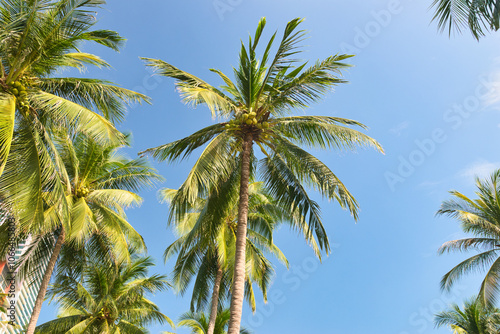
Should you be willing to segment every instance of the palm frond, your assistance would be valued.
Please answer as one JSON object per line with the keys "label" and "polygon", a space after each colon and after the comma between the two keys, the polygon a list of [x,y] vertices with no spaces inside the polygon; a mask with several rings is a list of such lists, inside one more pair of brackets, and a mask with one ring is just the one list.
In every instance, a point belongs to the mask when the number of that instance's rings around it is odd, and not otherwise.
{"label": "palm frond", "polygon": [[4,94],[0,94],[0,176],[2,175],[7,159],[10,149],[13,137],[15,118],[15,98],[9,95]]}
{"label": "palm frond", "polygon": [[44,78],[40,80],[40,88],[44,91],[70,100],[91,110],[99,110],[105,117],[113,122],[123,121],[126,111],[126,106],[135,103],[140,103],[143,101],[150,103],[150,98],[145,95],[117,86],[108,81],[96,79],[78,78]]}
{"label": "palm frond", "polygon": [[146,62],[146,66],[152,67],[158,74],[176,79],[176,85],[185,103],[191,104],[195,106],[202,104],[206,105],[210,110],[213,117],[227,116],[228,115],[237,108],[236,104],[227,96],[221,91],[195,76],[188,73],[177,68],[172,65],[160,60],[148,58],[141,58]]}

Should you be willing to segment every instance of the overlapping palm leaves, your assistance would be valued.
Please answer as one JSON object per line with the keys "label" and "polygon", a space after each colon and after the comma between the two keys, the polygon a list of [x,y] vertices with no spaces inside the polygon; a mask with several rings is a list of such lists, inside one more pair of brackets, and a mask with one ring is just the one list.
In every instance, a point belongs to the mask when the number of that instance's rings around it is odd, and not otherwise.
{"label": "overlapping palm leaves", "polygon": [[[181,315],[179,323],[176,325],[179,327],[186,327],[190,329],[192,334],[207,334],[208,330],[209,323],[209,319],[206,314],[202,313],[198,313],[188,312]],[[227,309],[220,311],[217,315],[216,322],[215,320],[214,334],[227,334],[227,327],[229,322],[230,316],[230,311]],[[245,329],[241,329],[239,334],[250,334],[250,331]],[[169,332],[164,332],[166,334]]]}
{"label": "overlapping palm leaves", "polygon": [[442,253],[454,251],[463,252],[474,250],[480,252],[462,262],[449,271],[442,279],[441,286],[444,290],[449,290],[457,280],[470,273],[477,272],[486,272],[479,291],[478,298],[484,305],[494,305],[498,298],[500,287],[500,254],[500,170],[493,172],[489,179],[484,180],[476,179],[477,189],[476,193],[477,199],[472,199],[457,191],[452,191],[453,199],[443,202],[437,214],[448,216],[457,220],[465,233],[471,233],[473,237],[449,241],[442,245],[438,252]]}
{"label": "overlapping palm leaves", "polygon": [[500,310],[490,307],[486,307],[475,298],[465,301],[463,308],[456,304],[451,305],[451,308],[436,314],[435,319],[436,328],[437,327],[449,326],[455,334],[497,334],[500,330]]}
{"label": "overlapping palm leaves", "polygon": [[88,65],[106,67],[108,63],[94,55],[80,52],[79,47],[85,41],[95,42],[115,50],[119,49],[124,39],[115,32],[107,30],[91,30],[95,23],[96,7],[105,4],[104,0],[1,0],[0,5],[0,182],[3,199],[8,202],[20,223],[43,222],[45,202],[52,206],[58,204],[57,214],[65,218],[69,213],[64,200],[65,193],[56,176],[61,169],[62,163],[51,139],[51,133],[54,128],[69,127],[78,132],[86,134],[101,144],[122,143],[124,138],[112,123],[122,119],[128,103],[148,100],[146,96],[121,88],[106,81],[95,79],[53,77],[64,68],[76,68],[82,70]]}
{"label": "overlapping palm leaves", "polygon": [[[174,225],[180,238],[167,248],[165,252],[165,261],[178,253],[174,270],[174,280],[176,289],[184,294],[193,278],[195,278],[191,303],[191,311],[198,311],[212,307],[213,316],[222,307],[230,295],[230,289],[233,275],[237,217],[238,183],[235,176],[231,183],[224,186],[225,191],[232,193],[225,212],[225,218],[220,221],[213,221],[209,208],[211,199],[199,199],[195,204],[191,212],[187,214],[182,221],[174,221]],[[267,291],[274,273],[272,265],[266,257],[266,254],[272,254],[287,266],[287,260],[281,251],[273,243],[273,231],[284,220],[294,220],[288,213],[284,212],[266,192],[261,183],[251,183],[249,189],[249,213],[246,257],[247,256],[246,290],[245,294],[248,302],[254,311],[256,307],[255,297],[252,285],[255,282],[262,292],[265,300],[267,300]],[[164,200],[169,201],[176,195],[177,191],[170,189],[164,189],[160,192]],[[213,295],[216,285],[219,292]]]}
{"label": "overlapping palm leaves", "polygon": [[130,159],[118,152],[122,145],[103,145],[83,135],[71,135],[63,131],[59,131],[54,138],[55,146],[65,166],[60,172],[65,174],[62,185],[65,191],[65,199],[69,208],[69,220],[59,220],[54,207],[45,205],[43,224],[31,224],[28,231],[36,235],[42,235],[53,232],[62,227],[66,232],[66,238],[77,246],[83,245],[95,232],[110,238],[116,253],[127,257],[129,242],[137,246],[143,245],[142,239],[127,221],[124,209],[140,204],[142,200],[136,192],[143,188],[152,186],[163,178],[142,158]]}
{"label": "overlapping palm leaves", "polygon": [[496,0],[434,0],[433,5],[431,5],[437,9],[433,19],[438,21],[439,30],[448,30],[450,34],[454,31],[460,32],[464,29],[469,29],[475,38],[478,39],[485,35],[486,30],[497,31],[500,27],[500,2]]}
{"label": "overlapping palm leaves", "polygon": [[69,275],[59,277],[50,290],[49,294],[58,300],[60,307],[60,312],[57,319],[46,323],[37,327],[36,333],[58,334],[69,333],[75,334],[94,333],[110,334],[115,333],[130,333],[145,334],[150,332],[144,326],[156,323],[162,324],[167,323],[174,327],[173,323],[168,317],[164,315],[154,303],[147,299],[147,295],[166,290],[170,285],[164,276],[156,274],[148,277],[148,268],[155,265],[150,257],[140,257],[134,254],[131,262],[119,261],[116,265],[87,257],[82,282]]}
{"label": "overlapping palm leaves", "polygon": [[[20,265],[25,266],[28,272],[35,270],[43,257],[50,257],[49,265],[44,275],[28,332],[34,328],[50,277],[61,252],[76,256],[81,252],[85,253],[85,247],[100,248],[103,254],[107,254],[121,261],[125,260],[129,257],[128,249],[130,244],[141,249],[145,247],[142,237],[137,232],[127,221],[124,209],[131,206],[140,204],[141,198],[134,192],[144,187],[151,186],[154,182],[163,179],[141,158],[130,160],[118,153],[118,145],[103,145],[83,135],[72,136],[66,131],[55,132],[54,143],[64,165],[61,171],[66,173],[67,178],[60,178],[70,183],[61,182],[65,192],[65,200],[69,209],[68,219],[61,221],[54,206],[46,205],[43,224],[31,224],[27,232],[19,234],[19,238],[27,237],[28,234],[34,237]],[[73,272],[79,268],[78,262],[70,261],[73,263],[62,268],[72,268]]]}
{"label": "overlapping palm leaves", "polygon": [[334,86],[345,81],[340,78],[342,70],[350,66],[342,62],[351,56],[345,55],[334,55],[307,68],[307,63],[300,64],[294,57],[300,52],[299,43],[305,38],[305,32],[296,30],[302,19],[294,19],[288,23],[275,55],[271,58],[271,50],[276,34],[271,37],[260,60],[256,52],[266,21],[261,19],[254,37],[249,39],[248,47],[242,43],[239,64],[234,70],[235,82],[218,70],[211,70],[220,76],[226,85],[217,88],[197,77],[160,60],[146,58],[147,65],[153,67],[158,74],[173,78],[185,102],[194,105],[205,104],[214,116],[230,120],[209,126],[185,138],[146,151],[158,160],[175,161],[187,157],[196,149],[207,144],[200,157],[172,202],[171,219],[179,218],[199,196],[205,196],[212,185],[220,185],[226,180],[237,165],[241,168],[241,178],[234,282],[231,306],[232,318],[228,334],[238,334],[245,283],[246,216],[248,207],[248,194],[247,189],[251,171],[257,167],[253,161],[253,143],[257,144],[266,157],[260,161],[260,174],[271,194],[290,212],[296,212],[307,219],[298,227],[306,230],[310,240],[316,236],[320,249],[328,252],[330,248],[321,218],[318,204],[307,195],[305,185],[316,189],[326,198],[337,202],[357,217],[358,204],[336,175],[324,164],[299,146],[340,149],[353,149],[359,146],[370,146],[380,150],[380,145],[373,139],[348,126],[366,128],[360,122],[335,117],[319,116],[286,116],[297,108],[306,108],[311,103],[317,101]]}

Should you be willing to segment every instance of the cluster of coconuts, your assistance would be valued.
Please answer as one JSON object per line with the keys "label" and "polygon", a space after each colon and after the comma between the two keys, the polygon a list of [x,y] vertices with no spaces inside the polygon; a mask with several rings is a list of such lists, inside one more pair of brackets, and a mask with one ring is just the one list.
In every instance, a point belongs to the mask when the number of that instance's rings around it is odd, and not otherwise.
{"label": "cluster of coconuts", "polygon": [[75,194],[77,198],[81,198],[87,196],[90,192],[90,190],[86,187],[81,187],[76,190],[76,194]]}
{"label": "cluster of coconuts", "polygon": [[[268,129],[270,125],[267,121],[261,122],[256,118],[257,114],[253,111],[251,112],[243,113],[241,117],[232,120],[227,124],[225,126],[226,129],[231,130],[237,130],[241,128],[241,126],[245,125],[250,127],[253,126],[260,130],[264,131]],[[263,139],[267,139],[269,134],[263,133],[262,136]]]}
{"label": "cluster of coconuts", "polygon": [[18,108],[22,111],[26,113],[29,111],[29,103],[27,97],[27,92],[25,86],[19,81],[14,81],[10,86],[10,92],[15,96],[16,96],[18,104]]}

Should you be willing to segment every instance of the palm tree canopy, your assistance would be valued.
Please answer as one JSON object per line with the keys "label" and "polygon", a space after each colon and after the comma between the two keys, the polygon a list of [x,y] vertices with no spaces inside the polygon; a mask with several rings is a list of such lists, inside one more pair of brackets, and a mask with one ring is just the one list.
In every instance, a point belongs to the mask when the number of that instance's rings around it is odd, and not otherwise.
{"label": "palm tree canopy", "polygon": [[369,146],[382,150],[379,144],[373,139],[349,126],[365,128],[361,123],[343,118],[324,116],[288,116],[293,110],[307,108],[310,104],[319,100],[336,85],[346,82],[341,78],[342,71],[350,66],[342,62],[351,55],[335,55],[309,66],[294,58],[301,50],[299,45],[305,36],[305,31],[296,29],[303,19],[294,19],[288,23],[275,55],[271,57],[271,50],[277,34],[273,34],[259,60],[256,51],[267,20],[262,19],[259,23],[255,36],[250,38],[247,47],[242,42],[238,66],[234,70],[234,81],[220,71],[212,69],[224,81],[224,85],[217,88],[197,77],[161,60],[144,58],[148,66],[153,67],[158,74],[176,79],[176,84],[185,102],[194,105],[206,105],[214,116],[226,120],[204,128],[187,137],[174,142],[146,150],[143,154],[150,154],[157,159],[171,162],[186,158],[197,148],[206,145],[201,155],[172,202],[170,220],[179,219],[199,196],[205,197],[213,185],[221,186],[240,165],[239,156],[245,138],[250,138],[266,156],[259,163],[253,154],[251,171],[258,172],[273,197],[277,199],[286,210],[306,218],[298,227],[308,235],[308,239],[316,238],[320,249],[329,252],[330,246],[323,226],[318,203],[308,196],[305,185],[319,191],[326,199],[335,201],[348,210],[357,218],[358,204],[338,177],[324,164],[299,146],[341,149],[354,149],[359,146]]}
{"label": "palm tree canopy", "polygon": [[500,27],[500,3],[495,0],[434,0],[433,5],[436,11],[433,20],[438,20],[438,26],[441,31],[448,30],[450,34],[455,31],[461,33],[463,29],[469,29],[475,38],[478,39],[485,35],[486,30],[497,31]]}
{"label": "palm tree canopy", "polygon": [[[186,327],[190,329],[192,334],[203,334],[207,333],[209,317],[203,313],[198,313],[188,312],[181,315],[180,320],[177,325],[177,327]],[[220,311],[217,315],[214,332],[214,334],[227,334],[227,327],[229,322],[230,316],[230,311],[227,309]],[[245,329],[241,329],[239,334],[250,334],[250,331]]]}
{"label": "palm tree canopy", "polygon": [[435,323],[436,327],[449,326],[455,334],[495,334],[499,332],[500,328],[500,310],[493,308],[484,306],[475,298],[465,301],[463,308],[456,304],[451,305],[450,309],[446,310],[435,315]]}
{"label": "palm tree canopy", "polygon": [[[211,301],[210,287],[214,284],[219,267],[223,270],[223,274],[219,294],[220,308],[229,297],[234,265],[234,256],[236,240],[236,229],[238,209],[237,205],[238,195],[237,188],[233,184],[231,198],[226,200],[230,203],[223,221],[213,221],[210,208],[212,199],[198,199],[190,212],[186,214],[183,220],[173,222],[179,238],[167,248],[164,254],[165,261],[178,253],[173,280],[176,290],[184,294],[194,278],[195,280],[191,303],[191,310],[202,310],[209,306]],[[246,255],[247,259],[246,297],[251,307],[255,312],[256,304],[252,283],[256,283],[263,294],[264,300],[267,301],[267,291],[274,275],[274,268],[266,256],[273,255],[280,261],[288,266],[288,261],[282,252],[273,242],[273,232],[282,221],[294,219],[278,205],[266,191],[261,182],[253,182],[249,188],[250,198]],[[164,201],[169,202],[176,196],[177,191],[172,189],[162,189],[159,194]]]}
{"label": "palm tree canopy", "polygon": [[[128,258],[129,244],[141,249],[145,247],[143,239],[128,221],[124,209],[141,203],[142,199],[136,192],[144,188],[150,187],[164,179],[142,158],[131,159],[118,152],[123,145],[111,144],[103,145],[81,134],[73,135],[65,131],[56,131],[53,140],[62,165],[60,179],[69,211],[67,219],[62,221],[57,211],[57,205],[50,206],[44,202],[44,221],[39,224],[32,222],[28,224],[19,223],[18,239],[23,240],[30,235],[31,239],[30,245],[19,262],[23,273],[35,273],[44,257],[49,257],[61,226],[66,230],[66,239],[62,254],[68,260],[62,261],[68,265],[61,267],[62,271],[81,265],[83,260],[77,258],[86,252],[85,246],[102,249],[103,254],[111,254],[117,258]],[[4,253],[9,242],[0,245],[0,254]],[[8,237],[9,233],[0,233],[0,241]],[[0,232],[9,227],[6,223],[0,226]]]}
{"label": "palm tree canopy", "polygon": [[473,235],[473,237],[449,241],[443,244],[439,250],[440,254],[453,251],[464,252],[476,249],[479,253],[465,260],[453,268],[442,278],[441,285],[442,289],[449,290],[457,280],[472,272],[487,272],[481,285],[478,297],[481,302],[491,305],[495,304],[500,287],[500,257],[498,256],[500,248],[500,201],[500,170],[495,170],[490,178],[483,180],[476,178],[476,193],[477,199],[471,199],[457,191],[451,191],[453,199],[443,202],[437,214],[447,216],[457,220],[461,225],[462,230]]}
{"label": "palm tree canopy", "polygon": [[163,324],[167,323],[174,327],[174,323],[166,316],[161,313],[157,305],[147,299],[147,295],[167,289],[170,285],[165,276],[157,275],[148,276],[148,268],[155,265],[150,257],[143,257],[133,254],[131,262],[120,262],[116,265],[98,260],[88,258],[81,282],[70,276],[62,276],[57,279],[48,294],[57,300],[60,308],[58,318],[37,327],[36,333],[58,334],[67,333],[101,333],[105,334],[118,333],[130,333],[145,334],[150,332],[144,326],[155,323]]}
{"label": "palm tree canopy", "polygon": [[[52,128],[66,127],[87,135],[102,144],[109,143],[117,144],[124,142],[124,136],[114,127],[114,122],[123,120],[127,104],[149,100],[146,96],[117,86],[108,81],[96,79],[55,77],[55,73],[65,68],[76,68],[82,70],[87,66],[109,67],[105,61],[94,55],[79,51],[82,42],[94,42],[118,51],[125,38],[110,30],[91,30],[96,22],[95,13],[96,8],[105,4],[103,0],[80,0],[76,1],[62,0],[30,0],[26,1],[0,0],[0,186],[3,198],[12,207],[17,220],[23,222],[43,221],[43,200],[61,204],[60,215],[68,214],[63,190],[58,184],[56,171],[61,165],[51,139]],[[51,190],[49,196],[44,192]]]}

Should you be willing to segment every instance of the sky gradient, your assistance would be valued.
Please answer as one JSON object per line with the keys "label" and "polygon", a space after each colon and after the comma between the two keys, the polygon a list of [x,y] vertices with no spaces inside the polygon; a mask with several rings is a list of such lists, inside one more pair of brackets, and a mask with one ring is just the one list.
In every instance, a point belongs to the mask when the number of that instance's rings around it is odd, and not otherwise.
{"label": "sky gradient", "polygon": [[[312,105],[305,114],[336,116],[357,120],[370,127],[366,133],[379,141],[385,149],[385,156],[370,149],[353,152],[313,151],[340,178],[361,204],[360,218],[357,223],[335,203],[329,203],[314,195],[321,205],[324,222],[332,244],[332,253],[320,263],[300,236],[284,227],[276,233],[275,242],[290,260],[290,271],[275,261],[277,275],[269,292],[269,302],[266,306],[259,295],[256,315],[246,307],[242,324],[257,334],[289,333],[384,334],[451,333],[448,329],[433,329],[433,315],[451,302],[461,302],[479,291],[480,276],[462,280],[450,294],[439,291],[439,282],[443,274],[468,255],[437,255],[437,249],[444,242],[462,236],[458,224],[450,219],[435,216],[441,202],[449,198],[448,190],[456,189],[472,197],[474,192],[474,175],[484,176],[500,166],[497,144],[500,139],[500,114],[498,110],[500,95],[500,34],[491,34],[478,43],[468,34],[452,37],[438,33],[429,8],[432,1],[362,0],[340,1],[253,0],[177,1],[145,0],[141,1],[112,0],[98,13],[99,27],[117,31],[129,40],[119,54],[97,46],[86,46],[83,50],[98,54],[112,64],[112,70],[90,70],[82,75],[107,79],[150,96],[154,104],[132,107],[120,129],[133,133],[133,147],[126,151],[132,157],[142,150],[179,139],[214,122],[205,107],[193,109],[181,103],[172,79],[153,77],[139,57],[160,58],[213,84],[222,84],[210,68],[217,68],[232,77],[232,66],[237,64],[240,40],[246,41],[249,33],[253,33],[260,17],[268,17],[263,39],[267,40],[276,29],[281,34],[286,23],[296,17],[305,17],[302,28],[310,32],[302,57],[311,63],[337,53],[356,54],[349,62],[355,66],[344,73],[349,83],[340,86],[320,103]],[[141,193],[145,200],[142,206],[128,211],[129,220],[144,237],[150,254],[158,261],[154,272],[170,274],[174,261],[163,264],[162,252],[175,238],[167,224],[168,207],[158,202],[156,192],[162,187],[177,188],[185,178],[195,159],[190,159],[174,165],[153,163],[167,180],[155,189]],[[168,316],[175,320],[189,308],[189,294],[183,298],[169,291],[152,298]],[[55,303],[43,309],[39,324],[55,318]],[[150,327],[153,334],[171,328]],[[186,328],[175,333],[188,334]]]}

